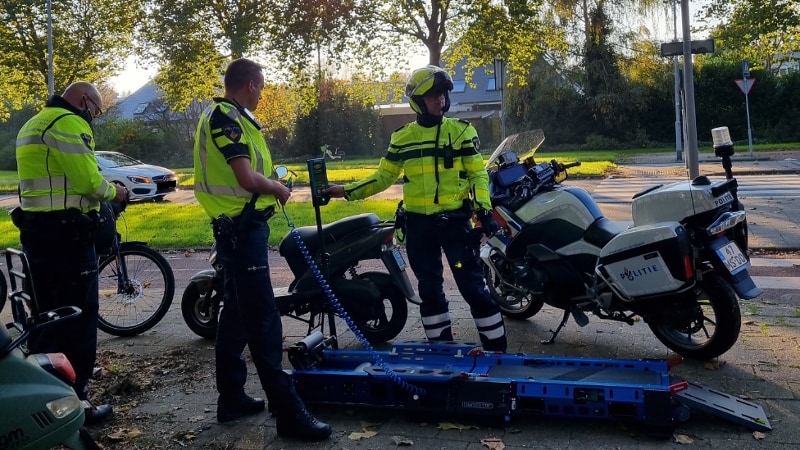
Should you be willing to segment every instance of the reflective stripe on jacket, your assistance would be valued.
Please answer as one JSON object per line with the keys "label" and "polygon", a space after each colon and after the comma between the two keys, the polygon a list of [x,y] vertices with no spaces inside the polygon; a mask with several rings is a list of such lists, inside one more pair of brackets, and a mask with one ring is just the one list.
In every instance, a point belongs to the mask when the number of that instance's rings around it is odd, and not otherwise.
{"label": "reflective stripe on jacket", "polygon": [[403,197],[405,209],[409,212],[429,215],[457,209],[463,206],[463,200],[470,198],[470,193],[479,208],[491,210],[488,186],[488,175],[485,169],[482,155],[478,151],[479,143],[476,129],[466,121],[444,117],[440,125],[432,127],[424,127],[415,122],[409,123],[392,134],[389,150],[381,160],[376,172],[362,180],[344,186],[347,200],[356,200],[365,198],[384,190],[396,181],[400,174],[404,173]]}
{"label": "reflective stripe on jacket", "polygon": [[[232,217],[240,215],[244,207],[251,199],[253,194],[241,187],[223,151],[226,146],[244,144],[248,148],[251,167],[257,172],[269,177],[272,173],[272,160],[264,136],[254,122],[249,119],[234,105],[223,99],[215,99],[214,103],[205,109],[200,118],[196,132],[194,151],[195,197],[210,217],[215,218],[222,214]],[[238,125],[241,136],[226,132],[222,128],[212,129],[211,120],[214,110],[218,110]],[[255,206],[255,210],[263,210],[278,203],[273,195],[259,195]]]}
{"label": "reflective stripe on jacket", "polygon": [[[86,212],[99,209],[101,200],[113,200],[116,194],[116,188],[104,179],[98,169],[98,165],[94,155],[94,142],[91,128],[83,118],[65,108],[48,105],[28,121],[19,132],[16,143],[16,157],[22,209],[26,211],[54,211],[74,208]],[[61,98],[56,96],[54,101]]]}

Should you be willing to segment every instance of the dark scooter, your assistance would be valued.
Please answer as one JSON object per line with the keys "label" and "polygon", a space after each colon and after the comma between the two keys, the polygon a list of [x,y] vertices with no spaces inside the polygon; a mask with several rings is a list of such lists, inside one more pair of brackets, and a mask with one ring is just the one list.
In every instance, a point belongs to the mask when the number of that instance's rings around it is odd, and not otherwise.
{"label": "dark scooter", "polygon": [[[381,343],[391,340],[401,332],[406,323],[408,312],[406,300],[416,304],[421,303],[412,287],[406,271],[406,264],[399,249],[393,242],[395,227],[394,222],[381,220],[376,214],[366,213],[341,219],[323,226],[318,222],[317,226],[298,227],[283,238],[279,247],[279,253],[285,260],[295,278],[287,288],[274,288],[275,298],[280,314],[308,324],[308,333],[321,326],[328,314],[331,331],[335,335],[334,316],[341,316],[341,311],[331,306],[319,279],[319,271],[309,267],[303,250],[326,272],[326,279],[342,308],[370,343]],[[223,301],[222,296],[223,273],[222,266],[216,259],[216,254],[213,249],[209,259],[214,269],[201,271],[193,276],[183,294],[181,305],[184,319],[191,330],[203,338],[215,339],[218,314]],[[371,259],[381,259],[388,272],[374,271],[358,273],[359,262]],[[287,169],[280,167],[275,170],[284,177]],[[302,247],[298,242],[295,232],[303,242]],[[312,192],[318,191],[312,184]]]}

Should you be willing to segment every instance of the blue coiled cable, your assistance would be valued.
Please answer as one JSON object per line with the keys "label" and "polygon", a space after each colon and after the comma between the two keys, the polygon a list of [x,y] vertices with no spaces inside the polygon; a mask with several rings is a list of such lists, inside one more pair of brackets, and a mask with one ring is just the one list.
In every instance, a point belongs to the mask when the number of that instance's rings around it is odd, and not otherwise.
{"label": "blue coiled cable", "polygon": [[391,370],[365,337],[341,305],[318,266],[316,264],[297,230],[295,225],[289,218],[285,208],[283,208],[283,213],[293,238],[297,244],[315,277],[325,293],[331,304],[335,309],[338,315],[343,319],[359,341],[369,352],[375,364],[380,367],[389,378],[396,384],[413,395],[415,400],[418,400],[420,396],[426,395],[426,390],[408,383]]}

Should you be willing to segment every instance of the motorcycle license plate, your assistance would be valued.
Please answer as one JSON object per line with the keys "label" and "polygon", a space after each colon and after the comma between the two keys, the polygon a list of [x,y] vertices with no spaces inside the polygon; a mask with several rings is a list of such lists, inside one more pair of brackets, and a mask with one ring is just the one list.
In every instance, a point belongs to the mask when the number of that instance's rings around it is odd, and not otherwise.
{"label": "motorcycle license plate", "polygon": [[399,248],[396,247],[392,249],[392,254],[400,270],[405,270],[406,266],[406,264],[402,255],[399,249]]}
{"label": "motorcycle license plate", "polygon": [[732,241],[716,249],[716,252],[722,262],[731,274],[735,274],[747,267],[748,261],[745,255],[741,251],[736,243]]}

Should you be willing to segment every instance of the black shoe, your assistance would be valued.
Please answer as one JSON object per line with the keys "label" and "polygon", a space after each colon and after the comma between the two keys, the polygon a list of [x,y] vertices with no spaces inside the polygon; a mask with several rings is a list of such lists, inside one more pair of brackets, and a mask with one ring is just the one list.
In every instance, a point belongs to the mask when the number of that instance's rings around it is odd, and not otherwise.
{"label": "black shoe", "polygon": [[229,406],[222,402],[218,402],[217,415],[217,421],[221,423],[233,421],[241,418],[245,416],[256,414],[264,410],[265,406],[265,400],[258,398],[245,397],[245,400],[235,405]]}
{"label": "black shoe", "polygon": [[87,401],[84,401],[85,409],[84,407],[85,416],[84,425],[90,425],[98,423],[110,417],[113,413],[113,408],[109,404],[98,405],[94,405]]}
{"label": "black shoe", "polygon": [[305,409],[294,415],[281,414],[277,416],[276,422],[277,428],[277,434],[282,437],[289,437],[307,441],[319,441],[327,439],[332,433],[330,425],[319,421]]}

